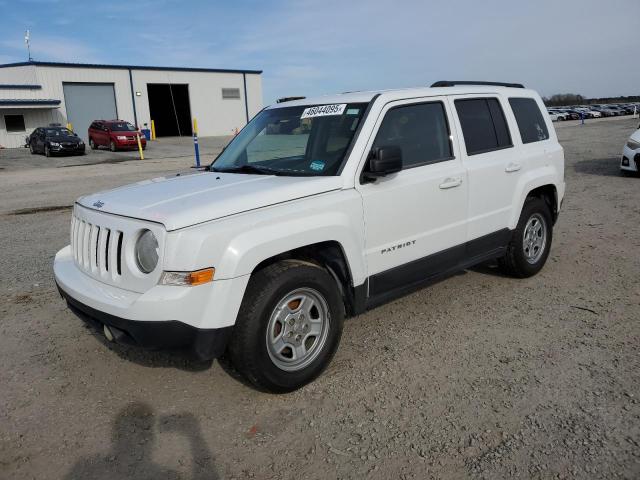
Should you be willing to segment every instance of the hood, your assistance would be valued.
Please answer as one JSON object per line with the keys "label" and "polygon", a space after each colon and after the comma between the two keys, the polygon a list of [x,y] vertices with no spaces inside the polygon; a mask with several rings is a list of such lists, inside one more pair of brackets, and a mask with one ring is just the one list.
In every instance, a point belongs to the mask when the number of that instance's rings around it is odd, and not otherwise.
{"label": "hood", "polygon": [[316,177],[296,177],[238,174],[215,172],[197,172],[157,178],[82,197],[77,203],[91,209],[161,223],[170,231],[235,214],[342,188],[342,179],[336,176]]}
{"label": "hood", "polygon": [[81,141],[80,137],[69,135],[54,135],[50,136],[46,136],[46,140],[48,141],[61,142],[66,142],[77,143]]}

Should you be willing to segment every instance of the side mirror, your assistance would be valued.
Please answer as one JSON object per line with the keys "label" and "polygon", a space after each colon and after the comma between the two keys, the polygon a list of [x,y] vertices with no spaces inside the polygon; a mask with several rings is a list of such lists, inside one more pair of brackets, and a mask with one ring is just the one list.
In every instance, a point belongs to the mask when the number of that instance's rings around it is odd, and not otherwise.
{"label": "side mirror", "polygon": [[368,167],[364,172],[364,177],[374,182],[376,178],[383,177],[398,172],[402,170],[402,155],[401,148],[396,146],[383,146],[372,149],[370,154]]}

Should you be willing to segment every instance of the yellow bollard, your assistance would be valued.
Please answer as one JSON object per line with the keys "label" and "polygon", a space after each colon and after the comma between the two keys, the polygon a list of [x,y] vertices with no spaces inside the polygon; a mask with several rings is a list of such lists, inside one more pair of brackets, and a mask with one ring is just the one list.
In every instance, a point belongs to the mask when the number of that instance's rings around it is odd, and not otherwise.
{"label": "yellow bollard", "polygon": [[66,126],[68,130],[73,131],[73,124],[69,122],[68,124],[67,122],[67,126]]}
{"label": "yellow bollard", "polygon": [[151,121],[151,140],[156,140],[155,123],[153,119]]}
{"label": "yellow bollard", "polygon": [[198,134],[198,131],[197,120],[195,117],[193,120],[193,129],[196,135]]}
{"label": "yellow bollard", "polygon": [[137,142],[140,156],[140,160],[144,160],[144,156],[141,142],[140,135],[138,132],[136,136],[137,138]]}

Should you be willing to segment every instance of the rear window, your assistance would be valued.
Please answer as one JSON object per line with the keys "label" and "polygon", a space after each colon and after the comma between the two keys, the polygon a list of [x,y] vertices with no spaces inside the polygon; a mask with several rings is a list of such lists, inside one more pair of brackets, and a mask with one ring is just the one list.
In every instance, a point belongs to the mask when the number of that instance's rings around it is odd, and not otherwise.
{"label": "rear window", "polygon": [[496,98],[456,99],[455,104],[461,125],[468,155],[473,155],[511,147],[512,143],[505,117],[499,102]]}
{"label": "rear window", "polygon": [[549,137],[548,129],[536,101],[530,98],[509,98],[509,102],[514,113],[523,144],[547,140]]}

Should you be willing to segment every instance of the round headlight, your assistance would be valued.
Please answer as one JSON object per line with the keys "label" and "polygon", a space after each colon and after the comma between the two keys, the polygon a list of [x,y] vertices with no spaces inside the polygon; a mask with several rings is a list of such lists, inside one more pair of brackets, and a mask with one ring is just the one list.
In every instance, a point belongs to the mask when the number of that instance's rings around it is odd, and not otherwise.
{"label": "round headlight", "polygon": [[136,261],[139,268],[143,273],[150,273],[156,268],[159,257],[159,246],[155,235],[149,230],[145,230],[136,242],[135,251]]}

